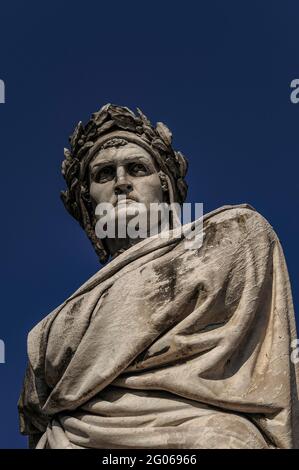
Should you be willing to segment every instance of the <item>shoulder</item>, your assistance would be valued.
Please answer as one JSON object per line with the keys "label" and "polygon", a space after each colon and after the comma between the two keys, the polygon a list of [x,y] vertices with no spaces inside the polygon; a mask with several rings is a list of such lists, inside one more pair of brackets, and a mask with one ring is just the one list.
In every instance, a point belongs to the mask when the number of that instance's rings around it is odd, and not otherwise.
{"label": "shoulder", "polygon": [[204,226],[207,230],[210,227],[221,231],[225,230],[229,230],[245,237],[249,236],[256,237],[262,234],[266,235],[270,239],[276,239],[277,237],[272,226],[270,224],[261,214],[248,204],[241,204],[239,205],[231,205],[223,206],[209,213],[204,216]]}
{"label": "shoulder", "polygon": [[259,212],[247,205],[223,206],[203,216],[203,224],[198,226],[198,231],[193,230],[194,236],[189,238],[190,242],[181,244],[181,250],[190,269],[197,269],[201,276],[205,276],[217,284],[225,279],[234,279],[234,287],[238,283],[242,283],[247,275],[257,279],[262,279],[272,262],[273,254],[277,238],[273,229],[269,223]]}
{"label": "shoulder", "polygon": [[202,250],[209,249],[214,249],[221,250],[224,256],[238,252],[246,253],[250,247],[258,254],[259,250],[268,251],[271,247],[278,239],[272,227],[266,219],[256,210],[247,204],[240,204],[221,207],[203,216],[203,227]]}

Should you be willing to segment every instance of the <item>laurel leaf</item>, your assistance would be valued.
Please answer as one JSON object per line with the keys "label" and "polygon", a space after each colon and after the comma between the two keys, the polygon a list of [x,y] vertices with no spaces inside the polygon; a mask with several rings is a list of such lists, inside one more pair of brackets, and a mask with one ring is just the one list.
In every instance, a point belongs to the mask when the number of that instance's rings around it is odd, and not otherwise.
{"label": "laurel leaf", "polygon": [[168,127],[165,124],[161,122],[157,122],[156,129],[157,132],[164,142],[169,146],[171,145],[172,139],[172,134]]}
{"label": "laurel leaf", "polygon": [[70,160],[72,159],[72,155],[69,149],[65,148],[64,149],[64,156],[66,160]]}
{"label": "laurel leaf", "polygon": [[74,132],[73,133],[70,137],[69,140],[72,148],[73,150],[76,146],[78,141],[83,134],[84,133],[84,129],[82,123],[82,121],[80,121],[75,128]]}
{"label": "laurel leaf", "polygon": [[179,164],[180,172],[180,174],[183,178],[186,174],[188,169],[188,161],[184,155],[180,151],[176,151],[175,154],[176,159]]}
{"label": "laurel leaf", "polygon": [[150,127],[151,125],[150,121],[149,120],[146,115],[142,112],[140,108],[137,107],[137,111],[140,117],[144,124]]}
{"label": "laurel leaf", "polygon": [[102,126],[98,128],[97,133],[97,135],[101,135],[105,133],[108,130],[112,128],[115,124],[114,120],[110,120],[106,122],[102,125]]}
{"label": "laurel leaf", "polygon": [[163,140],[157,138],[152,141],[152,146],[156,148],[161,151],[165,152],[166,153],[168,152],[168,148],[165,144]]}

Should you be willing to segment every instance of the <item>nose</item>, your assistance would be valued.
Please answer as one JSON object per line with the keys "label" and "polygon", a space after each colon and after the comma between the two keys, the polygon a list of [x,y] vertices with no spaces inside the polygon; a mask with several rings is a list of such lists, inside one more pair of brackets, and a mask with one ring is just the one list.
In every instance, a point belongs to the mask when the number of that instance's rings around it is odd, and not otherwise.
{"label": "nose", "polygon": [[120,195],[123,194],[125,195],[129,193],[133,190],[133,187],[131,183],[127,178],[127,176],[125,170],[121,168],[119,168],[117,172],[115,185],[114,187],[114,191],[116,195]]}
{"label": "nose", "polygon": [[133,189],[132,185],[128,182],[122,182],[124,183],[118,182],[115,184],[115,188],[114,190],[116,195],[125,194],[126,194],[130,193]]}

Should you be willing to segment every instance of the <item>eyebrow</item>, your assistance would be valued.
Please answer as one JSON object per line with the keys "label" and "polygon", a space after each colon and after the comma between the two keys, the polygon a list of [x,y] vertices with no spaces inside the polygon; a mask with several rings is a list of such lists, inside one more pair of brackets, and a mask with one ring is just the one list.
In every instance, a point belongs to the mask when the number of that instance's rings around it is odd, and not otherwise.
{"label": "eyebrow", "polygon": [[[150,164],[153,165],[152,161],[148,159],[147,158],[146,156],[135,154],[137,155],[132,155],[129,157],[125,157],[122,161],[123,164],[129,163],[133,160],[131,159],[136,159],[145,161]],[[93,173],[95,169],[99,167],[101,167],[105,165],[114,164],[115,162],[115,160],[102,160],[92,166],[91,170]]]}

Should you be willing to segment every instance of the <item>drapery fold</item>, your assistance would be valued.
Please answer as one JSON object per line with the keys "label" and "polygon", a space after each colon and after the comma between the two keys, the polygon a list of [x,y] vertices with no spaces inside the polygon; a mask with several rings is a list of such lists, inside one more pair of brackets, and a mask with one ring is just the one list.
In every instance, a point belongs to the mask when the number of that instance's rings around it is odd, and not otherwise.
{"label": "drapery fold", "polygon": [[[293,448],[298,446],[298,371],[290,359],[292,341],[296,336],[296,332],[290,284],[281,245],[272,228],[264,218],[248,205],[223,207],[203,216],[203,243],[200,248],[186,249],[184,234],[173,231],[168,239],[152,237],[139,243],[105,266],[59,307],[39,323],[29,334],[28,343],[29,364],[19,404],[21,431],[26,434],[45,433],[39,446],[96,447],[117,445],[134,448],[134,444],[145,447],[151,438],[165,446],[212,447],[216,434],[219,447],[241,447],[242,431],[244,446]],[[141,392],[145,394],[138,402],[140,421],[132,426],[132,395]],[[151,408],[151,416],[163,416],[163,433],[156,418],[148,423],[145,417]],[[125,414],[114,413],[120,401],[126,410]],[[173,422],[173,405],[178,418],[179,424]],[[103,410],[105,400],[109,402],[108,415]],[[110,439],[104,438],[108,426]]]}

